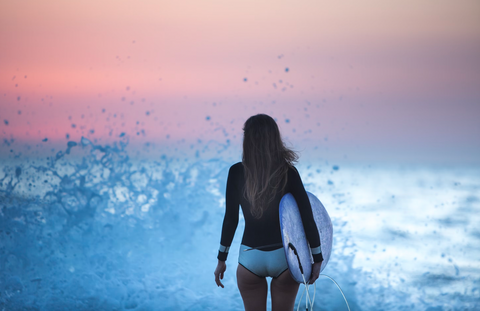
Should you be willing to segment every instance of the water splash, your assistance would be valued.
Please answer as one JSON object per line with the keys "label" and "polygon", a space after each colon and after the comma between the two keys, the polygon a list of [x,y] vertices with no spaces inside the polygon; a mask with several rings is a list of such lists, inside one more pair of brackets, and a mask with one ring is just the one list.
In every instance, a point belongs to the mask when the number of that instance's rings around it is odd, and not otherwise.
{"label": "water splash", "polygon": [[[241,220],[233,245],[223,289],[216,288],[213,275],[224,207],[224,191],[228,168],[232,163],[221,158],[221,153],[215,153],[217,158],[204,159],[193,157],[183,160],[165,155],[148,161],[131,158],[128,151],[128,137],[124,136],[113,145],[99,145],[86,138],[67,142],[67,148],[47,158],[18,159],[3,163],[0,175],[0,287],[0,310],[206,310],[210,309],[243,310],[243,305],[237,290],[234,271],[243,224]],[[343,165],[341,171],[329,165],[300,168],[307,189],[321,197],[332,218],[334,230],[334,250],[326,272],[340,284],[353,310],[424,310],[430,308],[474,310],[478,305],[478,272],[445,248],[446,270],[437,271],[438,263],[432,263],[420,272],[403,272],[403,282],[394,267],[395,255],[388,252],[391,244],[396,243],[393,248],[417,243],[411,230],[394,228],[395,222],[376,230],[384,235],[369,241],[368,236],[359,236],[358,226],[368,212],[395,215],[380,202],[397,207],[407,203],[398,188],[394,197],[385,190],[365,202],[365,193],[376,193],[378,187],[356,181],[355,176],[369,175],[369,180],[377,181],[385,174],[391,178],[397,171],[358,171]],[[342,310],[344,303],[336,288],[326,281],[318,280],[316,307],[322,310]],[[478,179],[459,178],[455,194],[466,199],[459,204],[470,213],[478,209]],[[365,258],[377,254],[392,264],[371,268]],[[429,188],[428,173],[416,172],[414,176],[422,181],[421,191]],[[466,231],[469,238],[478,241],[478,229]],[[456,222],[448,222],[449,231],[457,228]],[[395,242],[389,235],[396,232],[404,232],[403,236],[395,234]],[[468,269],[473,272],[471,277],[464,276]],[[446,226],[446,221],[439,221],[438,226]],[[460,226],[470,226],[463,221]],[[364,247],[369,244],[379,248]]]}

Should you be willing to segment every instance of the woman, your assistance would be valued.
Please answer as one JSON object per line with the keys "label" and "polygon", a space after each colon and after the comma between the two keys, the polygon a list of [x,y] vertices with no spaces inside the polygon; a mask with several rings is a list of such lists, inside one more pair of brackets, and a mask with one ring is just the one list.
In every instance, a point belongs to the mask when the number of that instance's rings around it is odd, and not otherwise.
{"label": "woman", "polygon": [[229,249],[238,224],[239,214],[239,205],[241,205],[245,221],[245,229],[240,249],[239,262],[237,270],[237,281],[246,311],[266,310],[268,287],[265,277],[272,277],[271,286],[272,310],[293,310],[299,284],[294,281],[289,272],[282,244],[279,216],[279,202],[284,194],[292,193],[299,208],[308,241],[311,247],[314,260],[311,277],[308,283],[313,284],[318,277],[323,259],[320,246],[320,238],[313,217],[309,200],[299,175],[293,164],[298,158],[297,154],[286,147],[281,138],[277,123],[269,116],[261,114],[250,117],[245,123],[242,161],[232,166],[229,171],[226,190],[226,211],[223,223],[217,268],[214,273],[217,286],[224,287],[220,280],[223,279]]}

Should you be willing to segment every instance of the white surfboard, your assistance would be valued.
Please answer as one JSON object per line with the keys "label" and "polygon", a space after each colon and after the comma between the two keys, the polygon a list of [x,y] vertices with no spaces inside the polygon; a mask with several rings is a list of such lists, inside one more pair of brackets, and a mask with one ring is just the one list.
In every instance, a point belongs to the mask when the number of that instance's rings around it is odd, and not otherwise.
{"label": "white surfboard", "polygon": [[[282,234],[282,240],[286,256],[289,269],[292,276],[298,283],[304,283],[304,278],[308,283],[311,273],[313,258],[306,237],[298,206],[292,194],[288,193],[283,196],[279,207],[280,223]],[[312,213],[318,229],[320,237],[322,253],[324,259],[321,266],[321,272],[326,266],[330,258],[333,239],[333,229],[331,220],[325,208],[319,199],[312,194],[308,192],[307,193],[312,209]],[[302,275],[301,266],[303,269],[303,278]],[[297,255],[292,249],[295,248]]]}

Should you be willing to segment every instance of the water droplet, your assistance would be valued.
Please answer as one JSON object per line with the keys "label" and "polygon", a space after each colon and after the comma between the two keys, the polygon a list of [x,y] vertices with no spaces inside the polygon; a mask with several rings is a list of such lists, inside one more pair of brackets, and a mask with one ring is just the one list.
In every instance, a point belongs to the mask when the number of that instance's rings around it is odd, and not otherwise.
{"label": "water droplet", "polygon": [[91,144],[91,141],[84,137],[82,137],[81,140],[82,145],[85,146]]}

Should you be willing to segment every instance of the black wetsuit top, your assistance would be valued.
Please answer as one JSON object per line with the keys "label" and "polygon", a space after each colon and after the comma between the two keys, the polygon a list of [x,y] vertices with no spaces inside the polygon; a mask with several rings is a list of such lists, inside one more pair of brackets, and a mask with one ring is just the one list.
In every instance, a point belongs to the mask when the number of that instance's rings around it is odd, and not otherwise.
{"label": "black wetsuit top", "polygon": [[[279,204],[283,194],[290,193],[294,196],[300,212],[307,239],[312,249],[320,246],[320,239],[316,224],[313,217],[309,200],[298,172],[293,166],[288,169],[287,182],[284,193],[278,193],[265,211],[260,219],[253,217],[250,204],[243,194],[245,182],[243,163],[239,162],[231,166],[228,175],[226,190],[226,211],[223,223],[221,239],[220,243],[222,248],[227,248],[227,251],[219,251],[218,258],[220,260],[225,261],[237,227],[239,218],[239,205],[241,205],[243,214],[245,219],[245,228],[242,241],[242,244],[252,248],[259,248],[264,251],[274,250],[283,247],[282,242],[279,214]],[[323,260],[322,253],[313,255],[314,261],[318,262]]]}

